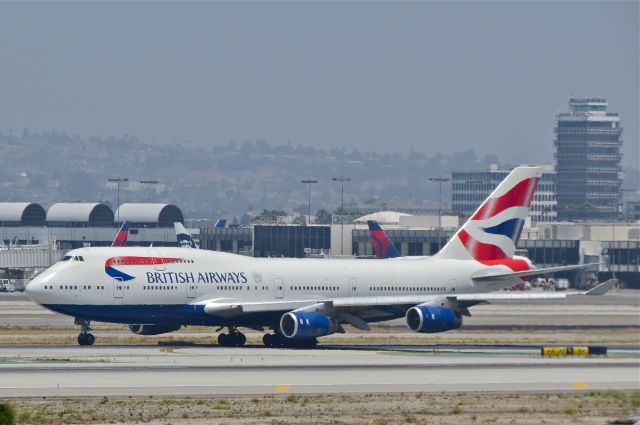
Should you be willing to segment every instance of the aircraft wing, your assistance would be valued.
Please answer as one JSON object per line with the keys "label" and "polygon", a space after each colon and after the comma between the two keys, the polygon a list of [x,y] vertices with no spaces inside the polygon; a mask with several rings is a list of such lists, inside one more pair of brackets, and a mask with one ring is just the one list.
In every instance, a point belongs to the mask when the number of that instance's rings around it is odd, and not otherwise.
{"label": "aircraft wing", "polygon": [[401,314],[409,308],[416,305],[446,305],[466,315],[470,315],[467,308],[479,304],[485,304],[498,300],[526,300],[561,299],[577,295],[602,295],[614,286],[617,280],[612,279],[600,284],[588,291],[578,292],[545,292],[541,293],[521,292],[497,292],[466,294],[413,295],[385,296],[351,297],[328,299],[322,297],[291,301],[279,300],[259,302],[246,302],[224,298],[197,301],[196,305],[204,305],[204,313],[222,317],[231,317],[243,314],[252,313],[300,311],[318,311],[330,314],[340,315],[346,322],[362,329],[365,325],[358,320],[359,316],[354,316],[350,313],[358,314],[365,318],[378,315],[382,312],[396,315]]}
{"label": "aircraft wing", "polygon": [[312,299],[311,300],[281,301],[245,302],[228,299],[215,299],[211,300],[206,300],[195,303],[204,306],[204,313],[222,317],[231,317],[248,313],[254,313],[275,312],[280,311],[285,312],[303,308],[310,305],[316,304],[320,301]]}
{"label": "aircraft wing", "polygon": [[529,276],[552,273],[563,271],[567,271],[591,267],[599,265],[601,263],[591,263],[587,264],[554,267],[538,269],[534,269],[523,271],[499,273],[494,273],[490,272],[472,276],[473,281],[492,281],[509,279],[514,277]]}

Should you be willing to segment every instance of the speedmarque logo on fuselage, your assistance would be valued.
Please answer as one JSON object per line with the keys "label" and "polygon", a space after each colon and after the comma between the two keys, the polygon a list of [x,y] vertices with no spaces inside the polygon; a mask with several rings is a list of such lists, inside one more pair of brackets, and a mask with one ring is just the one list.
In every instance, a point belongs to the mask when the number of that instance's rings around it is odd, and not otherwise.
{"label": "speedmarque logo on fuselage", "polygon": [[105,271],[110,277],[124,281],[128,281],[136,278],[113,267],[115,265],[119,267],[126,266],[144,266],[166,264],[173,263],[184,260],[180,258],[150,257],[134,256],[122,256],[118,257],[113,257],[106,260],[105,265]]}

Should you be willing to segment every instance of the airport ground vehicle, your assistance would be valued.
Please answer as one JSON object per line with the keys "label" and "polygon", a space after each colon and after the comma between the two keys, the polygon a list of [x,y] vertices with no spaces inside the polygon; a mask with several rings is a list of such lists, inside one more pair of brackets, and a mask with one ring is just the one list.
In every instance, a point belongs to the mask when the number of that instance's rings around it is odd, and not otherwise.
{"label": "airport ground vehicle", "polygon": [[9,279],[0,279],[0,292],[13,292],[16,290],[14,285],[11,283]]}

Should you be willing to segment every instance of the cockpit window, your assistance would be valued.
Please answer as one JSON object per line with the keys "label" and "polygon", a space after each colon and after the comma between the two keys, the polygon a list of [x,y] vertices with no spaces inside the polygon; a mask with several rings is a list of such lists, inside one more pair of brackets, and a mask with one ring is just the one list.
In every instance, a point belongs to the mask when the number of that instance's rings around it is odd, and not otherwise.
{"label": "cockpit window", "polygon": [[61,263],[63,261],[84,261],[84,258],[81,256],[71,256],[65,255],[60,259]]}

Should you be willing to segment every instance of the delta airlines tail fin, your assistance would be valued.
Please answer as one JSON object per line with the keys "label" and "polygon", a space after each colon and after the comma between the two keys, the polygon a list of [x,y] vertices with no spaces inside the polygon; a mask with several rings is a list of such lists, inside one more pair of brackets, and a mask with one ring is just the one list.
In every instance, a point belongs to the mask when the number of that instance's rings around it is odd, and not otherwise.
{"label": "delta airlines tail fin", "polygon": [[513,258],[519,238],[533,198],[539,179],[542,174],[542,167],[521,166],[516,168],[506,177],[437,255],[438,258],[455,259],[473,259],[486,264],[491,264],[495,261]]}
{"label": "delta airlines tail fin", "polygon": [[111,247],[122,247],[127,246],[127,241],[129,229],[129,225],[127,221],[124,221],[121,227],[112,243]]}
{"label": "delta airlines tail fin", "polygon": [[372,240],[372,245],[377,259],[402,257],[400,253],[391,242],[387,235],[377,222],[372,220],[367,221]]}
{"label": "delta airlines tail fin", "polygon": [[197,249],[199,248],[189,233],[180,222],[174,222],[174,226],[179,246],[183,248],[193,248]]}
{"label": "delta airlines tail fin", "polygon": [[217,220],[214,226],[214,228],[224,228],[226,225],[226,219],[222,218]]}

